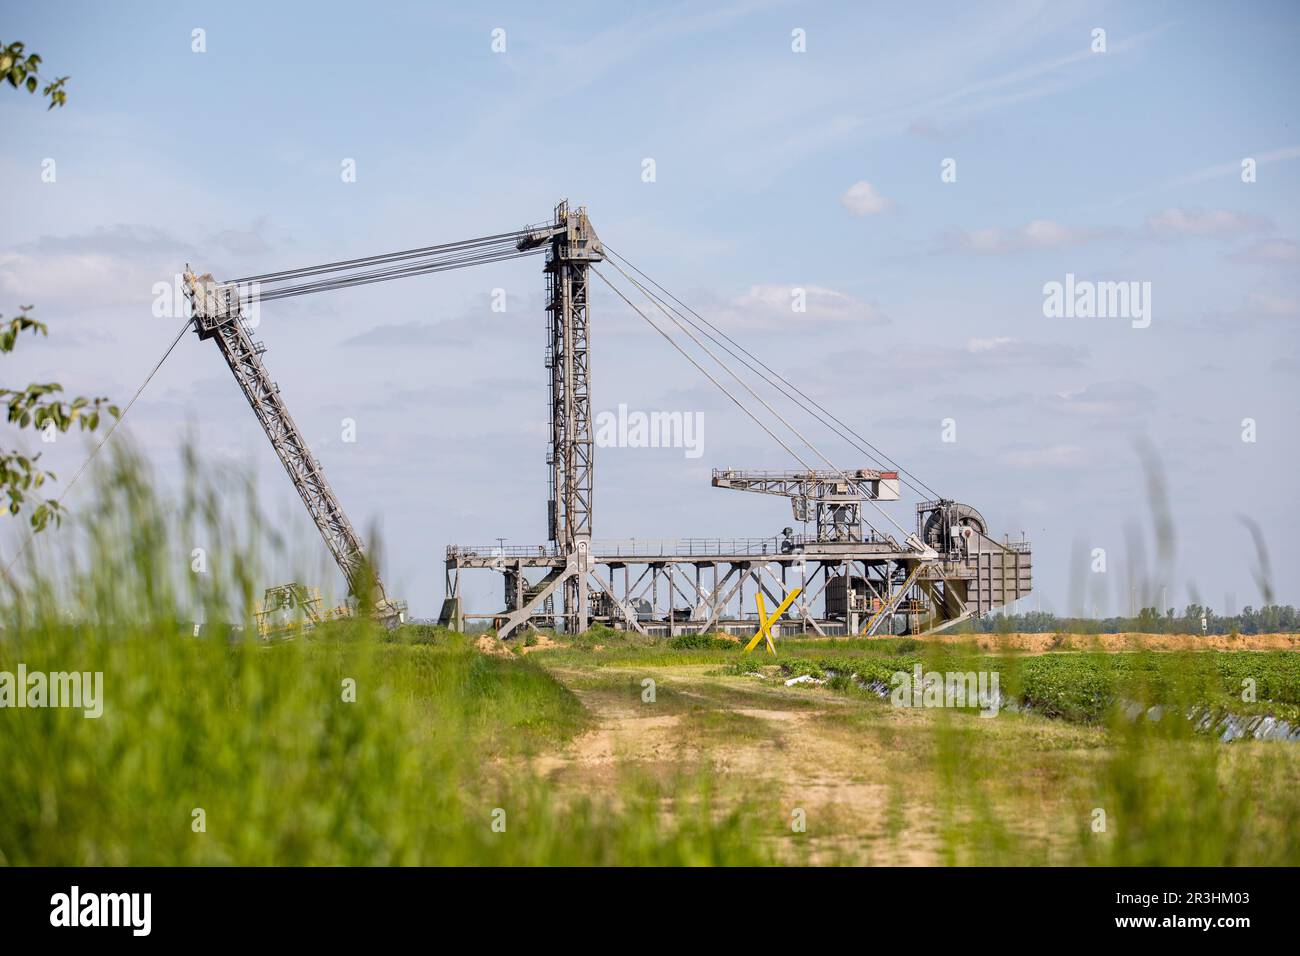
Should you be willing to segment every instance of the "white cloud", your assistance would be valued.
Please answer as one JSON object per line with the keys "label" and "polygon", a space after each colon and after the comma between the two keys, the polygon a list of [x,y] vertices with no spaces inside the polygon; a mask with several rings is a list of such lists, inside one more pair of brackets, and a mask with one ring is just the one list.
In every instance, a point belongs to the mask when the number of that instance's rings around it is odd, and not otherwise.
{"label": "white cloud", "polygon": [[1300,264],[1300,245],[1294,241],[1283,239],[1274,239],[1258,242],[1245,250],[1230,256],[1232,261],[1246,264],[1263,265],[1279,265],[1290,266]]}
{"label": "white cloud", "polygon": [[1300,298],[1255,292],[1249,295],[1248,311],[1259,315],[1271,317],[1292,317],[1300,315]]}
{"label": "white cloud", "polygon": [[894,205],[893,201],[881,195],[871,183],[864,180],[855,183],[848,189],[840,199],[841,204],[855,216],[875,215],[889,211]]}
{"label": "white cloud", "polygon": [[1139,383],[1130,381],[1112,381],[1095,383],[1080,389],[1062,391],[1057,394],[1052,407],[1071,414],[1095,418],[1116,418],[1129,416],[1136,417],[1149,408],[1157,401],[1157,395],[1153,390]]}
{"label": "white cloud", "polygon": [[1066,244],[1080,234],[1063,225],[1052,220],[1033,220],[1022,229],[1022,235],[1025,241],[1035,247],[1054,247]]}
{"label": "white cloud", "polygon": [[1078,347],[1053,343],[1028,342],[1005,336],[968,339],[964,355],[960,350],[951,350],[953,360],[958,366],[989,368],[1012,366],[1043,367],[1060,367],[1078,365],[1084,354]]}
{"label": "white cloud", "polygon": [[1129,227],[1078,227],[1047,219],[1035,219],[1018,228],[990,228],[952,231],[943,238],[947,247],[988,254],[1055,249],[1107,238],[1163,238],[1183,236],[1205,238],[1223,238],[1265,232],[1273,228],[1272,222],[1264,217],[1229,210],[1173,207],[1149,216],[1145,222],[1145,232]]}
{"label": "white cloud", "polygon": [[1083,449],[1078,446],[1066,444],[1059,444],[1046,447],[1020,450],[1009,453],[1006,459],[1007,463],[1015,467],[1032,468],[1049,468],[1072,467],[1084,464],[1087,458]]}
{"label": "white cloud", "polygon": [[981,253],[1000,253],[1025,250],[1050,249],[1086,242],[1108,234],[1107,230],[1071,227],[1052,220],[1036,219],[1017,229],[1007,230],[991,228],[950,233],[946,240],[949,246]]}
{"label": "white cloud", "polygon": [[1014,340],[1009,337],[1001,336],[983,339],[971,338],[967,344],[967,350],[974,354],[992,352],[1010,345]]}
{"label": "white cloud", "polygon": [[[890,321],[876,307],[839,291],[817,286],[768,285],[752,285],[746,293],[707,311],[711,321],[724,325],[756,329],[807,328],[809,324],[836,323],[882,324]],[[806,312],[794,312],[795,293],[801,288],[806,302]]]}
{"label": "white cloud", "polygon": [[39,238],[0,252],[0,298],[52,308],[74,306],[90,309],[121,305],[150,307],[154,282],[172,280],[192,250],[190,246],[155,228],[119,224],[83,235]]}
{"label": "white cloud", "polygon": [[1271,228],[1271,223],[1262,217],[1225,210],[1193,208],[1170,208],[1149,217],[1146,222],[1147,228],[1154,233],[1164,235],[1181,235],[1201,237],[1224,237],[1265,231]]}
{"label": "white cloud", "polygon": [[158,281],[175,285],[186,262],[200,263],[222,276],[236,263],[259,263],[274,246],[266,239],[268,228],[264,216],[247,229],[222,229],[199,239],[197,243],[152,226],[120,222],[79,234],[55,236],[47,235],[0,250],[0,299],[34,303],[47,309],[66,308],[89,310],[118,306],[150,309],[155,296],[153,287]]}
{"label": "white cloud", "polygon": [[1283,293],[1266,291],[1253,291],[1247,293],[1243,302],[1235,308],[1210,311],[1204,320],[1204,324],[1218,334],[1239,335],[1251,334],[1265,336],[1280,331],[1292,320],[1300,316],[1300,297]]}
{"label": "white cloud", "polygon": [[441,322],[415,322],[388,324],[365,330],[344,340],[340,344],[345,347],[355,347],[388,349],[466,347],[472,344],[474,330],[481,327],[484,323],[461,320],[448,320]]}
{"label": "white cloud", "polygon": [[1086,349],[1074,344],[1024,341],[1008,337],[997,336],[988,338],[970,338],[964,346],[905,344],[892,348],[889,353],[889,362],[881,367],[878,350],[846,349],[836,351],[827,360],[836,370],[849,370],[869,365],[876,367],[875,375],[897,377],[901,380],[914,378],[917,373],[945,377],[952,373],[970,376],[983,372],[997,372],[1008,369],[1076,368],[1082,365],[1089,354]]}

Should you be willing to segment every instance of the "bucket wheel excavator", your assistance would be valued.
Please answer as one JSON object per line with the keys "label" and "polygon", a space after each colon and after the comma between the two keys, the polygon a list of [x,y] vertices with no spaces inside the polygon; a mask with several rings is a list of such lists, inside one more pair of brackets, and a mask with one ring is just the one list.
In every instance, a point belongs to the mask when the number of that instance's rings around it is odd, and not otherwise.
{"label": "bucket wheel excavator", "polygon": [[[221,282],[187,270],[184,277],[196,334],[216,343],[342,573],[358,610],[393,626],[404,619],[405,605],[389,598],[357,535],[261,360],[265,347],[253,341],[242,305],[537,255],[544,256],[548,334],[544,360],[550,387],[546,545],[446,546],[446,595],[440,622],[460,630],[468,620],[482,622],[504,638],[538,627],[583,632],[594,623],[651,634],[753,628],[746,616],[746,595],[762,594],[777,605],[790,597],[786,620],[775,625],[822,636],[931,633],[1013,604],[1033,589],[1029,542],[994,539],[983,516],[972,507],[938,495],[804,391],[598,238],[584,208],[560,201],[549,220],[497,234]],[[713,487],[788,498],[803,535],[788,527],[780,537],[596,541],[592,533],[595,439],[591,396],[590,282],[592,275],[687,360],[802,467],[777,471],[716,469]],[[876,467],[841,468],[772,402],[836,435]],[[468,570],[497,572],[504,586],[503,606],[479,611],[461,606],[461,574]],[[290,584],[269,592],[266,622],[287,609],[309,619],[329,619],[311,590]],[[915,530],[904,526],[881,506],[901,500],[903,486],[917,497]]]}

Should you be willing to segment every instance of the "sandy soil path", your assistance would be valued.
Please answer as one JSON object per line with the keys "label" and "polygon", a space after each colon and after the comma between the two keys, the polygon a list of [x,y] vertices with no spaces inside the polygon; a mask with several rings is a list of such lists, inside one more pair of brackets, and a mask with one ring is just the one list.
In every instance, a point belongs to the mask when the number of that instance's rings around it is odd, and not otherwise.
{"label": "sandy soil path", "polygon": [[[596,720],[596,726],[559,751],[534,757],[532,767],[557,785],[591,791],[613,782],[621,768],[631,764],[644,771],[666,775],[702,763],[710,764],[722,782],[734,784],[734,800],[758,793],[770,799],[786,821],[793,821],[795,809],[803,810],[807,828],[801,850],[813,861],[835,859],[884,864],[937,863],[938,841],[933,822],[917,809],[891,804],[891,789],[882,770],[891,757],[886,736],[860,727],[840,726],[824,718],[864,704],[834,698],[811,701],[807,693],[745,679],[706,676],[702,667],[655,672],[662,694],[672,694],[668,708],[646,703],[627,691],[628,683],[643,673],[602,668],[608,684],[592,687],[591,672],[558,668],[551,672],[569,685]],[[915,718],[864,702],[887,723]]]}

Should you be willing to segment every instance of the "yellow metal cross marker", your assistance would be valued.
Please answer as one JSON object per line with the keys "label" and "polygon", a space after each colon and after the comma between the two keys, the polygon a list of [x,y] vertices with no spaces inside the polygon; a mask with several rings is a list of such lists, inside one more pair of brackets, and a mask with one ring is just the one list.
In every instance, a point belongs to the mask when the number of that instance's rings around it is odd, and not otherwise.
{"label": "yellow metal cross marker", "polygon": [[759,619],[759,629],[745,648],[743,653],[748,654],[758,645],[759,641],[765,638],[768,649],[774,656],[776,652],[770,628],[789,607],[802,590],[797,586],[786,596],[777,609],[769,618],[766,614],[765,604],[761,590],[756,593],[756,601]]}

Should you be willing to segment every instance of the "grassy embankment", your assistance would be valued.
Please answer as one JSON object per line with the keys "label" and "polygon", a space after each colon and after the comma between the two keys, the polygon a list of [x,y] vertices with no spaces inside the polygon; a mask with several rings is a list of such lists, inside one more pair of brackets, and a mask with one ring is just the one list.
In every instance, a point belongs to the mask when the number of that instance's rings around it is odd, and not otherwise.
{"label": "grassy embankment", "polygon": [[[605,793],[558,793],[528,769],[528,755],[559,746],[592,720],[570,690],[532,661],[484,656],[463,638],[414,630],[387,636],[365,623],[343,623],[285,644],[191,636],[196,605],[209,621],[247,619],[258,596],[261,519],[249,496],[219,495],[194,469],[185,501],[161,503],[131,460],[119,459],[101,483],[98,501],[81,507],[90,520],[60,532],[58,562],[40,558],[7,587],[0,610],[0,670],[103,672],[103,715],[95,720],[66,707],[0,710],[0,862],[11,864],[449,864],[751,863],[769,859],[746,816],[719,808],[708,767],[684,766],[667,781],[630,766]],[[190,572],[192,541],[204,541],[209,565],[201,575]]]}

